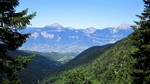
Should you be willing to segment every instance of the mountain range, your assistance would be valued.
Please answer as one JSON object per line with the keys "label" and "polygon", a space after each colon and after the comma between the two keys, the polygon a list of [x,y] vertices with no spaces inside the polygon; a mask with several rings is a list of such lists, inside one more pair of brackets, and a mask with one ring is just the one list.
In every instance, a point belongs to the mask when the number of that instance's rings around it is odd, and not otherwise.
{"label": "mountain range", "polygon": [[88,28],[84,29],[77,29],[69,27],[64,27],[57,23],[54,23],[54,24],[46,26],[42,28],[34,27],[27,28],[24,30],[19,32],[24,33],[30,33],[31,35],[27,40],[27,42],[23,44],[23,46],[19,49],[24,50],[28,50],[44,52],[53,52],[68,53],[72,52],[74,53],[78,53],[78,54],[84,50],[92,46],[103,45],[117,42],[117,41],[122,39],[124,38],[133,32],[132,27],[131,29],[130,25],[124,24],[119,25],[121,26],[115,27],[109,27],[102,29],[97,29],[93,27]]}

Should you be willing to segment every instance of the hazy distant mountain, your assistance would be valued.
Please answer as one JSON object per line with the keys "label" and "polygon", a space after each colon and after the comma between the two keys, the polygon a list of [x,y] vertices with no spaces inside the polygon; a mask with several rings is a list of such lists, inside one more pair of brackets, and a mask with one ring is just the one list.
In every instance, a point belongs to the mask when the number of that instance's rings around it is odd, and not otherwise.
{"label": "hazy distant mountain", "polygon": [[29,39],[27,39],[27,42],[19,49],[28,50],[36,51],[53,52],[60,52],[62,53],[74,52],[78,53],[81,52],[86,49],[92,46],[109,44],[110,43],[115,43],[115,42],[124,38],[133,32],[132,28],[129,25],[123,24],[117,27],[109,27],[102,29],[97,29],[92,27],[84,29],[76,29],[69,27],[64,27],[57,23],[51,25],[49,25],[42,28],[32,27],[33,28],[28,28],[20,32],[25,33],[31,33],[31,35]]}

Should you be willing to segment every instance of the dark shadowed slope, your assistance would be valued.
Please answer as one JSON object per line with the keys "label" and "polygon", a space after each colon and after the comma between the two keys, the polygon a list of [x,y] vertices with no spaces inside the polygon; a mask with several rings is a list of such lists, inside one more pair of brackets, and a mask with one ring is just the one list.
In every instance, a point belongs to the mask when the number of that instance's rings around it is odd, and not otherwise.
{"label": "dark shadowed slope", "polygon": [[[35,56],[31,62],[29,63],[28,64],[26,68],[20,73],[21,80],[23,84],[37,84],[38,80],[41,80],[44,76],[45,78],[45,74],[49,72],[53,71],[61,65],[62,64],[58,62],[53,60],[54,59],[49,59],[41,55],[37,54],[35,54]],[[10,54],[12,56],[19,56],[17,55],[24,56],[30,56],[34,54],[30,52],[31,53],[24,51],[11,51],[7,54]]]}

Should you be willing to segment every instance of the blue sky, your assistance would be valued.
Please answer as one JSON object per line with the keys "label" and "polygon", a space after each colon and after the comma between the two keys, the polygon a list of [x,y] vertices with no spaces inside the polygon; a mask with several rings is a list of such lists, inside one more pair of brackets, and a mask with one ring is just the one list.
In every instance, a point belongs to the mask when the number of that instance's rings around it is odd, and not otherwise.
{"label": "blue sky", "polygon": [[143,0],[20,0],[20,3],[18,7],[17,6],[17,11],[19,11],[26,8],[29,8],[29,13],[37,12],[37,16],[31,21],[32,26],[37,27],[43,27],[50,24],[57,23],[58,23],[65,27],[82,28],[94,27],[96,28],[115,27],[120,25],[121,24],[134,24],[133,20],[134,21],[140,20],[134,15],[140,14],[143,10]]}

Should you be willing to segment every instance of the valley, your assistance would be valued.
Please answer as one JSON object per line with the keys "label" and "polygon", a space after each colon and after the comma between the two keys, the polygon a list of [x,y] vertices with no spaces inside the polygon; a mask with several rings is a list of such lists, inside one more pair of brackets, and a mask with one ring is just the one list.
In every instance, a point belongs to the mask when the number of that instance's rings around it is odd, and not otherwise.
{"label": "valley", "polygon": [[42,84],[54,83],[59,84],[66,84],[75,83],[73,82],[81,83],[84,81],[88,84],[110,84],[131,83],[132,83],[130,73],[132,71],[132,67],[135,61],[130,55],[133,51],[131,50],[134,50],[134,46],[132,46],[131,41],[132,43],[131,36],[129,36],[129,37],[118,42],[112,45],[108,45],[99,47],[98,46],[92,47],[86,50],[73,59],[67,63],[62,66],[65,68],[62,68],[67,70],[58,71],[60,72],[50,75],[44,79],[41,83]]}
{"label": "valley", "polygon": [[16,52],[13,51],[7,52],[11,55],[18,56],[16,55],[25,56],[35,55],[35,58],[29,63],[28,64],[25,70],[23,70],[20,74],[21,79],[23,84],[36,84],[39,82],[44,84],[49,83],[53,83],[51,82],[60,77],[56,76],[67,70],[67,71],[78,67],[85,66],[90,63],[91,63],[96,59],[98,59],[101,54],[108,50],[116,44],[114,43],[126,37],[133,32],[132,27],[131,29],[129,25],[122,25],[115,28],[110,27],[102,29],[91,28],[83,29],[73,29],[66,27],[65,29],[64,27],[56,23],[49,26],[45,26],[44,28],[28,28],[25,30],[19,32],[24,33],[31,33],[31,36],[28,38],[26,43],[20,48]]}
{"label": "valley", "polygon": [[[135,1],[129,0],[120,1],[110,0],[109,2],[101,0],[58,0],[35,1],[29,0],[1,0],[0,3],[0,84],[150,84],[150,17],[150,0],[142,0],[143,3],[139,0]],[[144,10],[140,15],[136,15],[138,19],[134,18],[133,14],[139,13],[143,8],[143,4],[144,4]],[[32,10],[28,11],[28,6]],[[35,5],[28,5],[32,3]],[[31,21],[34,17],[35,20]],[[27,9],[23,8],[27,6]],[[48,24],[53,23],[55,24]]]}
{"label": "valley", "polygon": [[76,55],[72,53],[59,53],[53,52],[45,53],[34,51],[20,51],[16,50],[18,51],[9,51],[7,54],[11,56],[30,56],[34,55],[35,56],[31,62],[29,63],[28,64],[26,68],[27,69],[25,69],[20,73],[21,81],[22,79],[22,84],[36,84],[46,76],[47,76],[48,73],[53,73],[54,71],[59,69],[61,65],[62,66],[65,63],[74,58]]}

